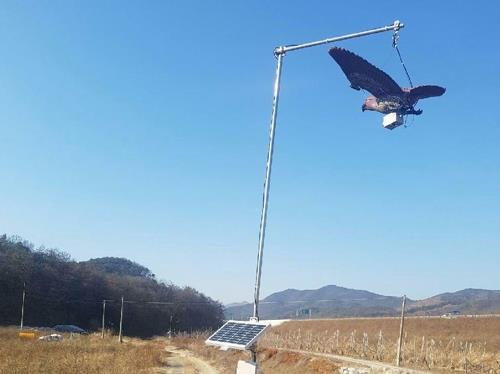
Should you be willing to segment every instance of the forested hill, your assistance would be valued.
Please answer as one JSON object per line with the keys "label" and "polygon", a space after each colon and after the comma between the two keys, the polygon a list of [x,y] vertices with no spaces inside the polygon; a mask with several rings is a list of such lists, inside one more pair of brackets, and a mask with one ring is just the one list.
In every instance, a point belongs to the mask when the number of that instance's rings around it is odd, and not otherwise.
{"label": "forested hill", "polygon": [[117,330],[119,322],[121,296],[125,298],[123,326],[124,334],[138,336],[149,336],[163,334],[171,328],[175,331],[185,331],[206,329],[219,327],[223,318],[223,309],[222,305],[192,288],[187,287],[183,288],[157,281],[154,274],[147,268],[126,259],[107,257],[81,262],[74,261],[65,253],[57,250],[41,248],[35,249],[33,245],[18,238],[2,235],[0,239],[0,325],[18,325],[20,320],[23,284],[26,284],[25,316],[24,323],[28,326],[52,326],[58,324],[74,324],[86,329],[93,330],[100,328],[102,319],[102,301],[106,299],[106,327]]}

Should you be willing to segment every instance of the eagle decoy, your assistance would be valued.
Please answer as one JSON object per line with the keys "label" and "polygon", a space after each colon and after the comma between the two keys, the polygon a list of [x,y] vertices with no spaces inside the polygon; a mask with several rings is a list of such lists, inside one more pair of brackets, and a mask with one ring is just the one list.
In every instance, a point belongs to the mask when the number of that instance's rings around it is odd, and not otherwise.
{"label": "eagle decoy", "polygon": [[362,111],[368,110],[375,111],[385,114],[392,113],[397,113],[401,115],[413,114],[418,115],[422,114],[422,110],[416,110],[414,106],[421,99],[443,95],[445,91],[443,87],[431,85],[426,85],[413,88],[402,88],[387,74],[356,54],[342,48],[334,47],[329,50],[329,54],[338,64],[350,82],[350,86],[356,90],[364,89],[373,95],[366,98],[362,106]]}

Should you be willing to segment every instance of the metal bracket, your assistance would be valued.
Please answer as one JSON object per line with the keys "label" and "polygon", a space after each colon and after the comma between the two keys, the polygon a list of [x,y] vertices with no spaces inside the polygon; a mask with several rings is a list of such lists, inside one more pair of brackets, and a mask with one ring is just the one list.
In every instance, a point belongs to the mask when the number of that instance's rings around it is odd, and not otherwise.
{"label": "metal bracket", "polygon": [[286,51],[285,52],[285,47],[283,46],[279,46],[274,49],[274,55],[276,58],[280,55],[285,55]]}

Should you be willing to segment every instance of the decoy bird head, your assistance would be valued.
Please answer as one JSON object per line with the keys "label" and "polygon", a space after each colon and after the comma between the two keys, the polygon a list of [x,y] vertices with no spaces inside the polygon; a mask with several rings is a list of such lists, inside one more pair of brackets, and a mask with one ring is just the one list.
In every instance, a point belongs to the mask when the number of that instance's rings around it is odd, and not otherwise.
{"label": "decoy bird head", "polygon": [[363,102],[362,108],[361,108],[363,112],[366,110],[376,110],[376,109],[378,105],[377,100],[374,96],[370,96],[366,98],[364,104]]}

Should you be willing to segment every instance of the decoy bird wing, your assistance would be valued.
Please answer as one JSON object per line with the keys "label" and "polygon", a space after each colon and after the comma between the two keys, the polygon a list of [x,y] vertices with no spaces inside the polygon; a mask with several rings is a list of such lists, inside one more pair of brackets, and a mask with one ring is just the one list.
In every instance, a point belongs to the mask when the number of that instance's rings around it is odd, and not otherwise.
{"label": "decoy bird wing", "polygon": [[445,88],[439,86],[431,85],[423,85],[425,86],[420,86],[410,89],[408,94],[411,100],[413,101],[417,101],[421,99],[432,97],[440,96],[444,94],[446,90]]}
{"label": "decoy bird wing", "polygon": [[401,88],[390,76],[361,57],[345,49],[334,47],[329,50],[329,54],[339,65],[354,89],[364,89],[376,97],[381,98],[391,96],[395,96],[402,97],[404,94]]}

